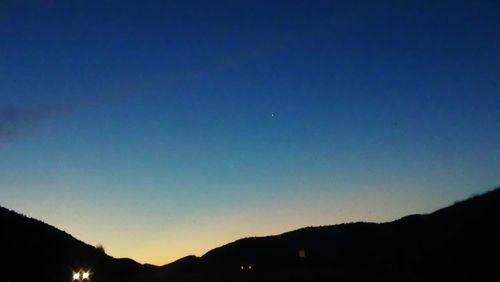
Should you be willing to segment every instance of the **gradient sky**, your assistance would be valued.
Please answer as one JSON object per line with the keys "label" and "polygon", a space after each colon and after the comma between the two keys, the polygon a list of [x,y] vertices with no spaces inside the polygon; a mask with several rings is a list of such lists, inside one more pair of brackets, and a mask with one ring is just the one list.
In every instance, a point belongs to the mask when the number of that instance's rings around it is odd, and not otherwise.
{"label": "gradient sky", "polygon": [[102,243],[109,254],[161,265],[189,254],[201,255],[208,250],[241,237],[274,234],[305,226],[360,221],[390,221],[411,213],[426,213],[500,184],[500,3],[496,1],[141,1],[2,1],[0,7],[0,205],[47,222],[90,244]]}

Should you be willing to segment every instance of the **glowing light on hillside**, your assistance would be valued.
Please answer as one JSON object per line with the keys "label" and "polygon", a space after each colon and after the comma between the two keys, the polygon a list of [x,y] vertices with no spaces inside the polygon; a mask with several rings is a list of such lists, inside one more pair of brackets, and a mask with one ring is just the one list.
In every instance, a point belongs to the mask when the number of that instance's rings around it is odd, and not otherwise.
{"label": "glowing light on hillside", "polygon": [[91,274],[87,271],[88,272],[84,272],[82,275],[82,279],[84,280],[88,280],[90,275]]}
{"label": "glowing light on hillside", "polygon": [[77,272],[73,272],[73,276],[72,274],[73,281],[90,281],[91,272],[90,271],[80,270]]}
{"label": "glowing light on hillside", "polygon": [[306,253],[304,249],[300,249],[299,252],[299,257],[301,258],[305,258],[306,257]]}

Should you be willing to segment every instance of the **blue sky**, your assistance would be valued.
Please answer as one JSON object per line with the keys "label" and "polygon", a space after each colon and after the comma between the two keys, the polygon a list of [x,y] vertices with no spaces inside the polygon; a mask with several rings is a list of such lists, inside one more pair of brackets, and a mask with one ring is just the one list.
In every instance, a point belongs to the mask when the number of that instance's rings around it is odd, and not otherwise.
{"label": "blue sky", "polygon": [[428,212],[468,196],[488,190],[500,184],[500,3],[485,1],[166,1],[4,1],[0,5],[0,166],[0,204],[48,222],[91,244],[102,243],[111,255],[131,257],[139,261],[161,264],[189,254],[199,255],[216,246],[246,236],[274,234],[309,225],[322,225],[361,220],[387,221],[415,212]]}

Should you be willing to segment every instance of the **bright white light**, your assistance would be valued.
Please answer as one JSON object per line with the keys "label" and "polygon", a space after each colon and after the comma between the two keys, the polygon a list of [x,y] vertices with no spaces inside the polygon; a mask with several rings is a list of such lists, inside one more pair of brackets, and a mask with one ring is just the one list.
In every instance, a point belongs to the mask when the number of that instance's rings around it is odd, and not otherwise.
{"label": "bright white light", "polygon": [[73,276],[73,280],[79,280],[80,278],[80,273],[78,272],[75,273],[74,271]]}
{"label": "bright white light", "polygon": [[87,270],[87,272],[84,272],[82,275],[82,280],[89,279],[90,274]]}

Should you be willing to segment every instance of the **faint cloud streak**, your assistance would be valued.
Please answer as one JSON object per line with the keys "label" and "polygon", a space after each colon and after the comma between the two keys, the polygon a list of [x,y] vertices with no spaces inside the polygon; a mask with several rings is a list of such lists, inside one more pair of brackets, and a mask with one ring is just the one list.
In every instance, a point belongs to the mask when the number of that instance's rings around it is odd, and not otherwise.
{"label": "faint cloud streak", "polygon": [[0,108],[0,143],[6,142],[16,138],[21,137],[31,131],[37,126],[50,118],[67,112],[69,108],[55,106],[51,107],[40,107],[36,108],[24,107],[8,107]]}
{"label": "faint cloud streak", "polygon": [[180,83],[195,80],[208,74],[226,71],[246,62],[251,61],[266,53],[272,52],[272,50],[264,52],[250,52],[244,55],[233,57],[219,63],[187,70],[174,75],[170,75],[158,74],[156,78],[143,79],[136,81],[130,81],[115,87],[108,87],[102,95],[73,100],[74,101],[54,105],[24,106],[14,106],[6,107],[0,105],[0,144],[24,137],[35,130],[46,121],[68,113],[86,109],[94,109],[111,105],[136,96],[148,96],[152,97],[156,96],[155,90],[174,83]]}

